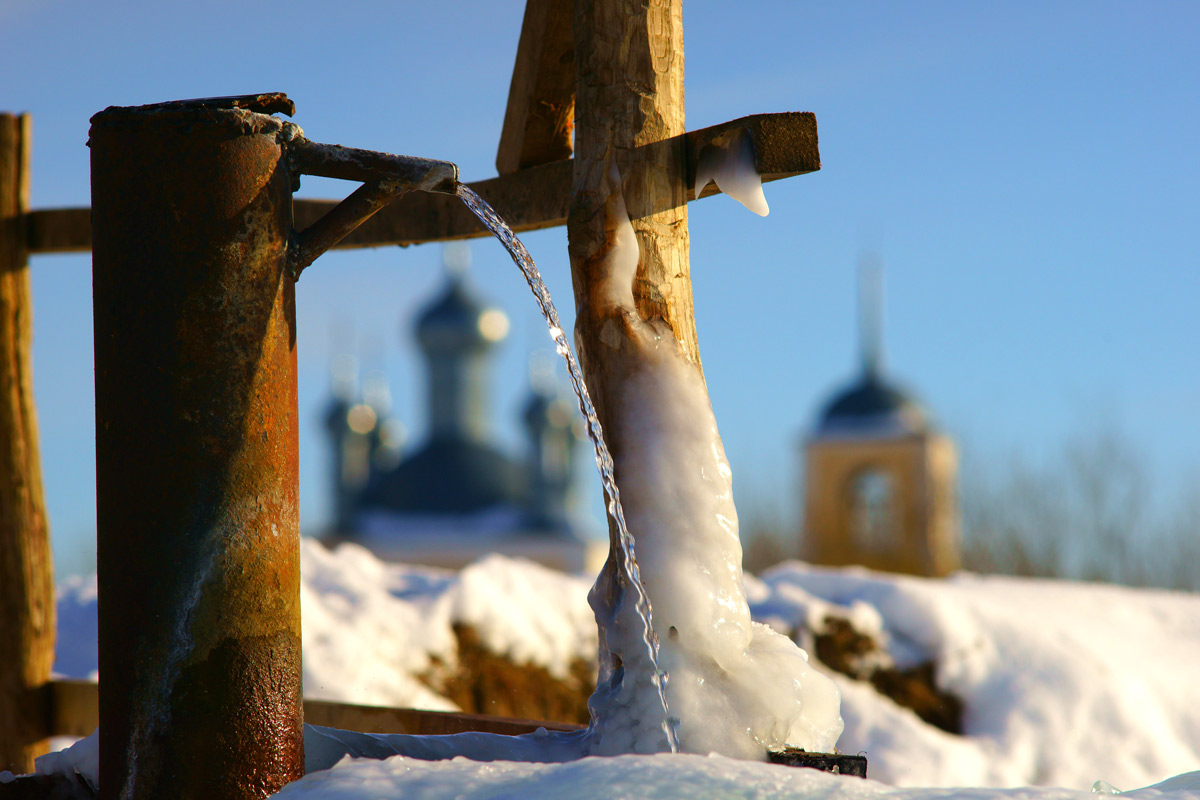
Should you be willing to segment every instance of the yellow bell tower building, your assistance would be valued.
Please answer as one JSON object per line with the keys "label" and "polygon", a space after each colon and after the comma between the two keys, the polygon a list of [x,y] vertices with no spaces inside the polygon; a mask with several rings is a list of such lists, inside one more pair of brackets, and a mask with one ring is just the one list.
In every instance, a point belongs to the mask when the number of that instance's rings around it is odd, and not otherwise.
{"label": "yellow bell tower building", "polygon": [[948,575],[960,566],[957,496],[957,453],[952,439],[936,430],[924,410],[912,397],[888,381],[882,374],[881,294],[878,270],[863,270],[860,291],[860,313],[862,364],[859,378],[828,401],[804,446],[806,486],[802,546],[803,557],[811,563],[829,565],[858,565],[877,570],[932,576]]}

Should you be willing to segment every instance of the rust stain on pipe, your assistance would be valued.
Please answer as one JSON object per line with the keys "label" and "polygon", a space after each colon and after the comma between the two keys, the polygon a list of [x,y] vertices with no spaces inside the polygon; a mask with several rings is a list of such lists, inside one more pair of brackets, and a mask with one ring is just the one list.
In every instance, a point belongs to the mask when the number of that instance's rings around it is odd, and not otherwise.
{"label": "rust stain on pipe", "polygon": [[92,118],[93,252],[96,386],[100,673],[101,791],[107,798],[263,798],[303,774],[298,535],[298,446],[294,288],[288,265],[292,177],[284,153],[283,122],[246,108],[205,101],[105,110]]}

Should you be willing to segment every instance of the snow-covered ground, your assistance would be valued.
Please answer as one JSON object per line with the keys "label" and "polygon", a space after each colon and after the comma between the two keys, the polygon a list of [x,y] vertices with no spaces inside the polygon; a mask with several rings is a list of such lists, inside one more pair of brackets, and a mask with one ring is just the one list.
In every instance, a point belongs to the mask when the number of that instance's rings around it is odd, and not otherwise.
{"label": "snow-covered ground", "polygon": [[[698,756],[628,756],[555,765],[393,760],[347,763],[288,787],[287,797],[372,797],[402,791],[405,797],[770,797],[1066,797],[1087,792],[1097,779],[1128,790],[1200,769],[1200,596],[1162,591],[960,574],[947,580],[930,580],[788,563],[746,581],[753,617],[787,633],[821,628],[829,614],[850,620],[858,631],[877,637],[899,666],[935,660],[939,685],[965,700],[964,735],[954,735],[930,726],[862,682],[836,674],[846,726],[838,749],[867,754],[871,781],[823,775],[811,771]],[[492,650],[564,674],[573,658],[595,658],[596,627],[585,597],[591,581],[493,555],[458,573],[380,562],[363,549],[346,544],[332,553],[307,540],[302,551],[305,690],[309,696],[356,702],[444,709],[454,707],[417,678],[436,662],[454,663],[453,622],[472,624]],[[57,671],[68,677],[95,676],[95,582],[79,581],[62,587]],[[1200,797],[1200,781],[1187,777],[1137,796]],[[995,791],[1014,786],[1065,786],[1065,790]],[[990,787],[946,791],[897,787]]]}

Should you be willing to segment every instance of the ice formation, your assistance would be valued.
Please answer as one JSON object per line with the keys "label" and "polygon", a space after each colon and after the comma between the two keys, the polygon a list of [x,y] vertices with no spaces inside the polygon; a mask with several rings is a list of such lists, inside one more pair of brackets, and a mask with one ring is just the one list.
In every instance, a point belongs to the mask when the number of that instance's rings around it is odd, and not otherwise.
{"label": "ice formation", "polygon": [[759,216],[768,216],[769,210],[762,188],[762,181],[756,167],[754,146],[749,134],[740,128],[717,138],[699,153],[694,188],[694,197],[698,198],[709,181],[714,181],[720,191],[730,196]]}
{"label": "ice formation", "polygon": [[[665,324],[642,321],[633,305],[630,286],[639,258],[636,238],[619,192],[614,192],[608,210],[611,238],[605,299],[614,307],[599,312],[607,318],[600,340],[623,351],[613,362],[620,368],[617,413],[624,425],[611,433],[627,524],[637,536],[641,574],[652,603],[662,666],[669,674],[668,696],[673,716],[679,718],[680,750],[763,760],[768,748],[787,744],[815,751],[831,751],[842,729],[838,690],[831,680],[811,667],[806,654],[787,638],[751,620],[741,573],[741,552],[730,472],[701,373]],[[619,657],[620,680],[601,681],[591,703],[595,715],[593,753],[609,754],[663,750],[660,718],[635,618],[627,607],[609,609],[594,598],[593,604],[606,646]],[[592,598],[612,596],[599,581]]]}

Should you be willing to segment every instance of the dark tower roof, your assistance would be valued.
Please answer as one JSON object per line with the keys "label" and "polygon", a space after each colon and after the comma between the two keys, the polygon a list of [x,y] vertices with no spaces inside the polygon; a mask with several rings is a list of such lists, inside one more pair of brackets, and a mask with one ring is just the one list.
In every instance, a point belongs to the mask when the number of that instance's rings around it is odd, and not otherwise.
{"label": "dark tower roof", "polygon": [[468,351],[482,349],[493,343],[497,337],[488,335],[482,322],[488,310],[469,290],[460,275],[451,275],[442,294],[429,304],[419,315],[416,325],[416,336],[421,347],[428,352]]}
{"label": "dark tower roof", "polygon": [[816,431],[817,435],[864,433],[897,434],[915,434],[928,430],[928,422],[923,408],[906,392],[880,378],[877,373],[865,372],[857,381],[836,395],[828,402],[820,416]]}
{"label": "dark tower roof", "polygon": [[859,312],[861,373],[854,383],[838,393],[827,403],[819,418],[815,433],[817,437],[853,435],[874,436],[897,436],[923,433],[930,428],[925,411],[911,395],[883,378],[883,354],[882,327],[883,309],[882,270],[875,258],[864,258],[860,265]]}
{"label": "dark tower roof", "polygon": [[376,473],[362,496],[360,508],[419,514],[467,514],[498,506],[523,507],[527,493],[525,467],[498,450],[486,435],[480,420],[486,412],[486,363],[491,347],[506,336],[508,321],[500,310],[486,306],[466,285],[463,262],[453,266],[447,254],[447,281],[440,293],[419,313],[414,332],[429,366],[431,432],[423,445],[391,470]]}

